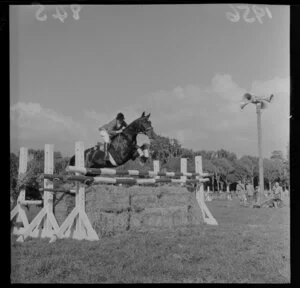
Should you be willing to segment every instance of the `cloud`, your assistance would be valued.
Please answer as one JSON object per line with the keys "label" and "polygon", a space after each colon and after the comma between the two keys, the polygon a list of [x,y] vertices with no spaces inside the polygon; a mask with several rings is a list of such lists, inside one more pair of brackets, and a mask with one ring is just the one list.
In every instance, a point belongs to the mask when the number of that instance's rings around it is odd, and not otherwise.
{"label": "cloud", "polygon": [[176,138],[182,143],[184,143],[185,137],[185,131],[183,130],[181,130],[176,133]]}
{"label": "cloud", "polygon": [[246,90],[238,86],[239,85],[232,80],[232,76],[228,74],[220,75],[221,74],[217,74],[213,77],[212,82],[212,91],[222,98],[227,101],[234,102],[240,101],[241,100],[242,96],[246,91]]}
{"label": "cloud", "polygon": [[204,118],[208,116],[208,107],[212,107],[214,100],[210,96],[209,92],[201,87],[194,85],[187,85],[183,87],[178,86],[169,91],[162,90],[147,94],[140,98],[138,103],[135,103],[136,110],[140,110],[153,111],[153,117],[155,114],[155,119],[161,123],[174,123],[185,122],[193,117],[200,117]]}
{"label": "cloud", "polygon": [[80,124],[76,122],[70,117],[65,116],[58,113],[50,109],[44,108],[38,103],[27,103],[19,102],[11,106],[10,111],[10,118],[13,124],[17,126],[18,129],[23,131],[22,135],[30,135],[35,134],[40,136],[43,135],[58,135],[65,136],[70,135],[75,135],[78,137],[84,137],[85,134],[84,129]]}
{"label": "cloud", "polygon": [[184,99],[186,96],[182,87],[179,86],[177,87],[173,90],[173,94],[179,99]]}
{"label": "cloud", "polygon": [[[146,94],[136,99],[136,102],[129,106],[117,109],[111,112],[97,112],[93,109],[84,111],[84,117],[94,127],[105,124],[113,119],[119,111],[120,112],[124,113],[127,123],[130,123],[142,114],[143,110],[147,113],[151,112],[151,119],[152,125],[157,133],[171,137],[180,138],[182,142],[186,143],[195,136],[193,134],[194,127],[201,125],[206,125],[206,123],[212,116],[210,110],[214,110],[214,99],[211,98],[211,92],[207,88],[203,88],[198,86],[189,84],[185,86],[176,86],[168,91],[166,90],[160,90],[152,93]],[[188,131],[190,127],[191,132]]]}
{"label": "cloud", "polygon": [[290,80],[287,78],[282,78],[276,77],[272,79],[267,81],[254,81],[252,84],[250,92],[255,94],[258,96],[268,96],[271,94],[277,94],[275,93],[283,94],[287,97],[289,97],[290,87]]}
{"label": "cloud", "polygon": [[[12,126],[17,127],[17,135],[14,127],[13,134],[24,139],[37,139],[41,141],[51,136],[59,139],[72,141],[83,140],[88,148],[100,140],[98,128],[115,118],[118,112],[124,113],[126,122],[130,123],[141,115],[143,111],[147,113],[151,112],[151,121],[156,133],[172,138],[178,139],[184,147],[196,149],[217,149],[222,146],[227,147],[241,151],[247,149],[256,149],[257,132],[256,127],[256,115],[254,105],[249,105],[241,111],[239,104],[243,94],[247,91],[244,87],[239,86],[229,74],[217,74],[212,78],[211,85],[204,87],[197,85],[188,84],[184,86],[175,86],[169,90],[161,90],[143,95],[135,100],[133,104],[123,107],[118,107],[118,103],[114,104],[115,111],[102,106],[102,112],[92,109],[83,110],[77,119],[60,114],[56,111],[46,108],[37,103],[29,103],[19,102],[11,106],[10,115]],[[265,148],[286,145],[289,134],[289,79],[275,77],[264,81],[253,81],[248,92],[260,95],[275,95],[274,100],[262,114],[263,144]]]}
{"label": "cloud", "polygon": [[[242,87],[235,82],[231,75],[227,74],[217,74],[212,78],[211,85],[204,87],[189,84],[185,86],[176,86],[168,91],[162,90],[147,94],[140,98],[138,102],[133,105],[133,111],[144,109],[152,112],[152,120],[155,131],[160,134],[176,138],[187,145],[195,140],[197,136],[199,140],[208,139],[214,133],[239,133],[242,131],[256,131],[256,118],[254,105],[250,106],[243,110],[239,109],[243,94],[249,91],[246,88]],[[275,78],[267,81],[254,81],[250,93],[254,89],[262,91],[273,91],[274,93],[280,91],[288,91],[287,84],[287,79]],[[288,105],[287,97],[284,105]],[[288,126],[287,121],[282,125]]]}
{"label": "cloud", "polygon": [[114,110],[115,111],[109,112],[96,112],[95,110],[91,109],[84,109],[83,113],[85,120],[93,123],[93,126],[98,128],[103,125],[106,124],[116,118],[117,114],[117,113],[121,112],[123,113],[125,117],[125,121],[129,124],[130,123],[139,117],[140,117],[143,111],[136,106],[132,105],[134,106],[129,106]]}
{"label": "cloud", "polygon": [[272,79],[264,81],[253,81],[250,91],[249,91],[235,83],[230,75],[226,74],[222,75],[218,74],[212,79],[212,90],[216,95],[222,105],[218,109],[218,118],[212,121],[212,129],[218,131],[229,131],[233,129],[238,129],[251,127],[255,124],[256,118],[253,110],[255,109],[254,105],[249,105],[241,111],[239,103],[242,101],[242,96],[245,92],[249,92],[255,95],[265,97],[273,94],[275,95],[274,100],[269,109],[263,110],[263,114],[266,114],[265,118],[274,121],[273,117],[266,116],[269,114],[280,115],[281,123],[279,120],[278,124],[288,130],[288,122],[283,120],[288,116],[289,98],[289,79],[276,77]]}
{"label": "cloud", "polygon": [[86,116],[86,118],[91,120],[94,121],[101,123],[101,121],[103,121],[107,115],[103,113],[101,113],[101,114],[92,109],[90,110],[84,110],[83,113],[85,118]]}
{"label": "cloud", "polygon": [[254,81],[251,88],[251,92],[256,95],[266,97],[274,93],[274,97],[272,103],[268,105],[267,109],[263,110],[262,117],[262,131],[264,139],[266,139],[274,149],[272,150],[281,149],[287,145],[289,137],[289,126],[290,104],[290,80],[287,78],[280,78],[276,77],[267,81]]}

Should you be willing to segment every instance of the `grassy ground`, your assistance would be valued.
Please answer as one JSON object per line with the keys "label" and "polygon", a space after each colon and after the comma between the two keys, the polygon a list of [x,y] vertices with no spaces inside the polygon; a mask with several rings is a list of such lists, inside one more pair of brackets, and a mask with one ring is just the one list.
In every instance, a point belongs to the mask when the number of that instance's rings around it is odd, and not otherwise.
{"label": "grassy ground", "polygon": [[16,237],[12,236],[12,244],[11,251],[12,255],[11,278],[11,283],[151,283],[155,282],[204,283],[290,283],[290,223],[288,206],[278,209],[262,208],[258,209],[240,206],[236,198],[232,201],[217,200],[206,203],[214,216],[219,222],[219,226],[210,226],[204,225],[182,229],[177,231],[161,231],[153,233],[128,233],[111,237],[105,237],[96,242],[69,240],[59,240],[52,244],[48,243],[49,239],[29,239],[24,243],[15,242]]}

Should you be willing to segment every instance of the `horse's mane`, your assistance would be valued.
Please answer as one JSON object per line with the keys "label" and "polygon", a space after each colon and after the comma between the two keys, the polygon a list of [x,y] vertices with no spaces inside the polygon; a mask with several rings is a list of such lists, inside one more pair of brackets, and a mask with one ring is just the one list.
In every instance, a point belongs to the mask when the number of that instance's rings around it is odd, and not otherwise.
{"label": "horse's mane", "polygon": [[135,126],[137,121],[141,119],[143,117],[140,117],[134,120],[129,124],[127,126],[124,130],[125,133],[125,131],[128,132],[125,130],[130,130],[131,129]]}
{"label": "horse's mane", "polygon": [[[139,130],[139,122],[144,120],[149,121],[148,119],[150,115],[150,112],[149,115],[145,115],[145,112],[143,112],[143,114],[138,118],[134,120],[129,124],[127,126],[124,130],[122,134],[124,133],[125,135],[128,134],[138,134],[137,130]],[[150,121],[149,123],[151,123]]]}

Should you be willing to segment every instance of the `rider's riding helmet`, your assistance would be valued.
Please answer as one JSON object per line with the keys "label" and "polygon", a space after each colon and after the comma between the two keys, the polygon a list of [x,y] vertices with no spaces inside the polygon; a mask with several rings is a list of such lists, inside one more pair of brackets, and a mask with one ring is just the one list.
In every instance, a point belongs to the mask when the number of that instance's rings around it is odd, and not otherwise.
{"label": "rider's riding helmet", "polygon": [[124,116],[122,113],[118,113],[116,119],[122,121],[123,121],[125,117]]}

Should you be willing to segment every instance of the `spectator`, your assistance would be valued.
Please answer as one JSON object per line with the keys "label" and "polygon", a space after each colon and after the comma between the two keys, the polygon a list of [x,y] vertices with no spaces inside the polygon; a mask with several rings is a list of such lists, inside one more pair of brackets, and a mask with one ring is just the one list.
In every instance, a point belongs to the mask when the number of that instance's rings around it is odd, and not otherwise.
{"label": "spectator", "polygon": [[278,206],[278,201],[279,203],[282,199],[283,193],[282,187],[279,184],[277,181],[273,187],[273,197],[276,209]]}
{"label": "spectator", "polygon": [[249,181],[246,185],[246,193],[247,199],[249,203],[252,203],[253,199],[254,191],[253,187],[250,183]]}
{"label": "spectator", "polygon": [[231,202],[232,198],[232,194],[230,190],[228,190],[227,193],[227,200],[230,200]]}
{"label": "spectator", "polygon": [[257,203],[258,203],[260,199],[259,198],[259,186],[256,186],[255,189],[253,197],[254,198],[254,202]]}
{"label": "spectator", "polygon": [[247,201],[245,193],[245,188],[243,184],[242,184],[240,180],[239,180],[236,187],[236,193],[237,193],[240,200],[240,203],[244,202],[242,203],[246,204]]}

